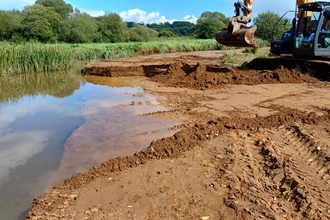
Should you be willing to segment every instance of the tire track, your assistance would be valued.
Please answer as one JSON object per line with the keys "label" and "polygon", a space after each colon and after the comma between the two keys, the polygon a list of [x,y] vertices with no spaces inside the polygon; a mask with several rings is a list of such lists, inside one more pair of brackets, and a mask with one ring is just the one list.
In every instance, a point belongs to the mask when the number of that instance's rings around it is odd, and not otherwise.
{"label": "tire track", "polygon": [[279,184],[281,187],[282,194],[285,195],[287,200],[294,201],[296,209],[302,212],[305,217],[314,217],[322,219],[325,218],[330,219],[330,189],[330,161],[328,156],[322,150],[326,148],[320,142],[316,141],[316,138],[305,131],[300,126],[294,125],[295,126],[286,127],[282,126],[277,129],[269,132],[268,133],[270,145],[265,147],[268,153],[264,154],[265,160],[269,160],[270,156],[275,160],[277,164],[283,164],[281,167],[284,173],[284,177]]}

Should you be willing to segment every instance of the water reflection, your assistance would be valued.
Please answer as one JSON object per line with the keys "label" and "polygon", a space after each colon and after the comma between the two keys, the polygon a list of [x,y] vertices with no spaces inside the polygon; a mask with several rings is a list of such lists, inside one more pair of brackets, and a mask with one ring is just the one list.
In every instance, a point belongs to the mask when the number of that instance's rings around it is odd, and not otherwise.
{"label": "water reflection", "polygon": [[81,109],[83,101],[83,97],[81,93],[78,89],[86,83],[80,79],[76,77],[74,73],[44,73],[46,74],[26,75],[0,78],[0,168],[0,207],[1,219],[19,219],[25,216],[25,212],[31,205],[33,198],[40,194],[48,185],[48,181],[59,165],[63,152],[63,144],[73,130],[80,126],[84,121],[81,115]]}
{"label": "water reflection", "polygon": [[66,72],[56,72],[28,74],[12,76],[1,77],[0,82],[0,103],[4,103],[10,101],[14,102],[25,96],[29,96],[48,95],[59,98],[63,98],[72,95],[75,90],[79,89],[80,84],[84,83],[84,81],[78,81],[76,77],[76,73],[72,71]]}
{"label": "water reflection", "polygon": [[130,155],[147,146],[153,140],[173,134],[168,128],[174,126],[172,122],[146,118],[140,115],[147,112],[167,110],[158,104],[154,97],[144,93],[143,89],[138,87],[130,87],[133,78],[114,78],[92,77],[81,78],[71,74],[50,73],[43,75],[27,75],[14,78],[0,78],[0,202],[1,219],[9,220],[23,218],[30,207],[34,197],[38,196],[43,190],[69,177],[77,172],[84,171],[113,157]]}
{"label": "water reflection", "polygon": [[87,171],[92,167],[115,157],[131,155],[135,152],[149,145],[151,141],[167,136],[173,135],[175,131],[167,129],[175,125],[174,122],[144,117],[140,115],[149,112],[163,111],[167,109],[159,104],[154,97],[149,94],[144,94],[143,88],[124,86],[132,83],[132,78],[114,78],[94,77],[90,76],[85,79],[92,83],[119,86],[118,88],[103,86],[99,86],[89,83],[84,86],[86,100],[82,109],[82,115],[85,121],[83,125],[76,129],[68,139],[64,145],[64,153],[59,168],[50,181],[53,184],[64,178],[64,175],[68,176],[74,173]]}

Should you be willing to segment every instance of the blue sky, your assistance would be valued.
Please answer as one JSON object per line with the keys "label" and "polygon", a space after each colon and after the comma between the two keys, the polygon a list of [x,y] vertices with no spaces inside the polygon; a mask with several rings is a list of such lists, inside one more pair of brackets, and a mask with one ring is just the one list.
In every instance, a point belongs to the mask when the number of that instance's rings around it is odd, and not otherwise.
{"label": "blue sky", "polygon": [[[98,16],[107,12],[118,13],[125,21],[129,21],[149,23],[171,22],[176,20],[181,21],[185,20],[193,22],[200,17],[201,13],[208,11],[217,11],[229,16],[234,16],[234,8],[233,4],[238,0],[107,0],[64,0],[65,2],[70,4],[75,8],[77,8],[94,16]],[[253,17],[257,16],[258,14],[267,10],[277,13],[281,16],[288,10],[294,10],[295,4],[295,0],[278,0],[274,1],[270,0],[256,0],[254,6]],[[0,9],[9,10],[14,8],[21,10],[27,5],[31,5],[35,3],[35,0],[0,0]],[[288,16],[293,18],[293,12]]]}

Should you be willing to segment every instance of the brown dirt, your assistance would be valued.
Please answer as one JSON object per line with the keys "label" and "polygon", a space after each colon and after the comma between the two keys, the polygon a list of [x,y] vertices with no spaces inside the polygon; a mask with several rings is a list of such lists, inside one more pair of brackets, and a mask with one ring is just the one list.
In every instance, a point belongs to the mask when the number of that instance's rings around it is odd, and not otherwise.
{"label": "brown dirt", "polygon": [[158,101],[171,110],[143,114],[146,117],[177,121],[181,124],[170,129],[180,130],[172,136],[153,141],[149,146],[131,156],[119,157],[109,160],[87,172],[77,174],[43,193],[33,201],[33,206],[26,219],[330,219],[330,101],[329,84],[312,77],[280,67],[275,70],[248,71],[221,67],[222,58],[220,52],[199,52],[146,56],[89,65],[84,70],[85,74],[96,74],[114,76],[141,75],[135,83],[145,88],[146,93],[150,93],[158,97]]}

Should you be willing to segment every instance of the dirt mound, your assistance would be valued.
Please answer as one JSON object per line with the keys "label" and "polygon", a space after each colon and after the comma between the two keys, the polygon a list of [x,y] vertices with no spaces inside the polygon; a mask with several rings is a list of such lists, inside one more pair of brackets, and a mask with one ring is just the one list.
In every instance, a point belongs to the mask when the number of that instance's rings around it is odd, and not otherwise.
{"label": "dirt mound", "polygon": [[[215,62],[221,65],[223,58],[206,57],[195,55],[183,55],[170,59],[165,59],[161,61],[159,59],[151,58],[145,58],[143,66],[142,64],[137,62],[132,62],[114,61],[87,65],[82,71],[86,75],[96,75],[112,77],[125,76],[148,76],[152,81],[160,83],[165,86],[168,86],[180,88],[186,87],[196,89],[203,89],[220,87],[224,85],[252,85],[261,84],[284,83],[294,83],[315,82],[319,81],[317,79],[307,75],[302,74],[295,69],[291,70],[287,69],[282,66],[277,67],[275,70],[248,70],[223,67],[215,64]],[[252,62],[256,63],[257,59]]]}
{"label": "dirt mound", "polygon": [[166,86],[179,87],[185,87],[197,89],[220,87],[224,85],[251,85],[262,84],[285,83],[294,83],[315,82],[319,81],[317,79],[300,73],[295,70],[290,70],[286,69],[282,66],[275,70],[266,70],[262,71],[250,70],[242,70],[211,66],[199,63],[193,66],[180,62],[175,62],[170,65],[166,72],[152,77],[151,80],[162,84]]}

